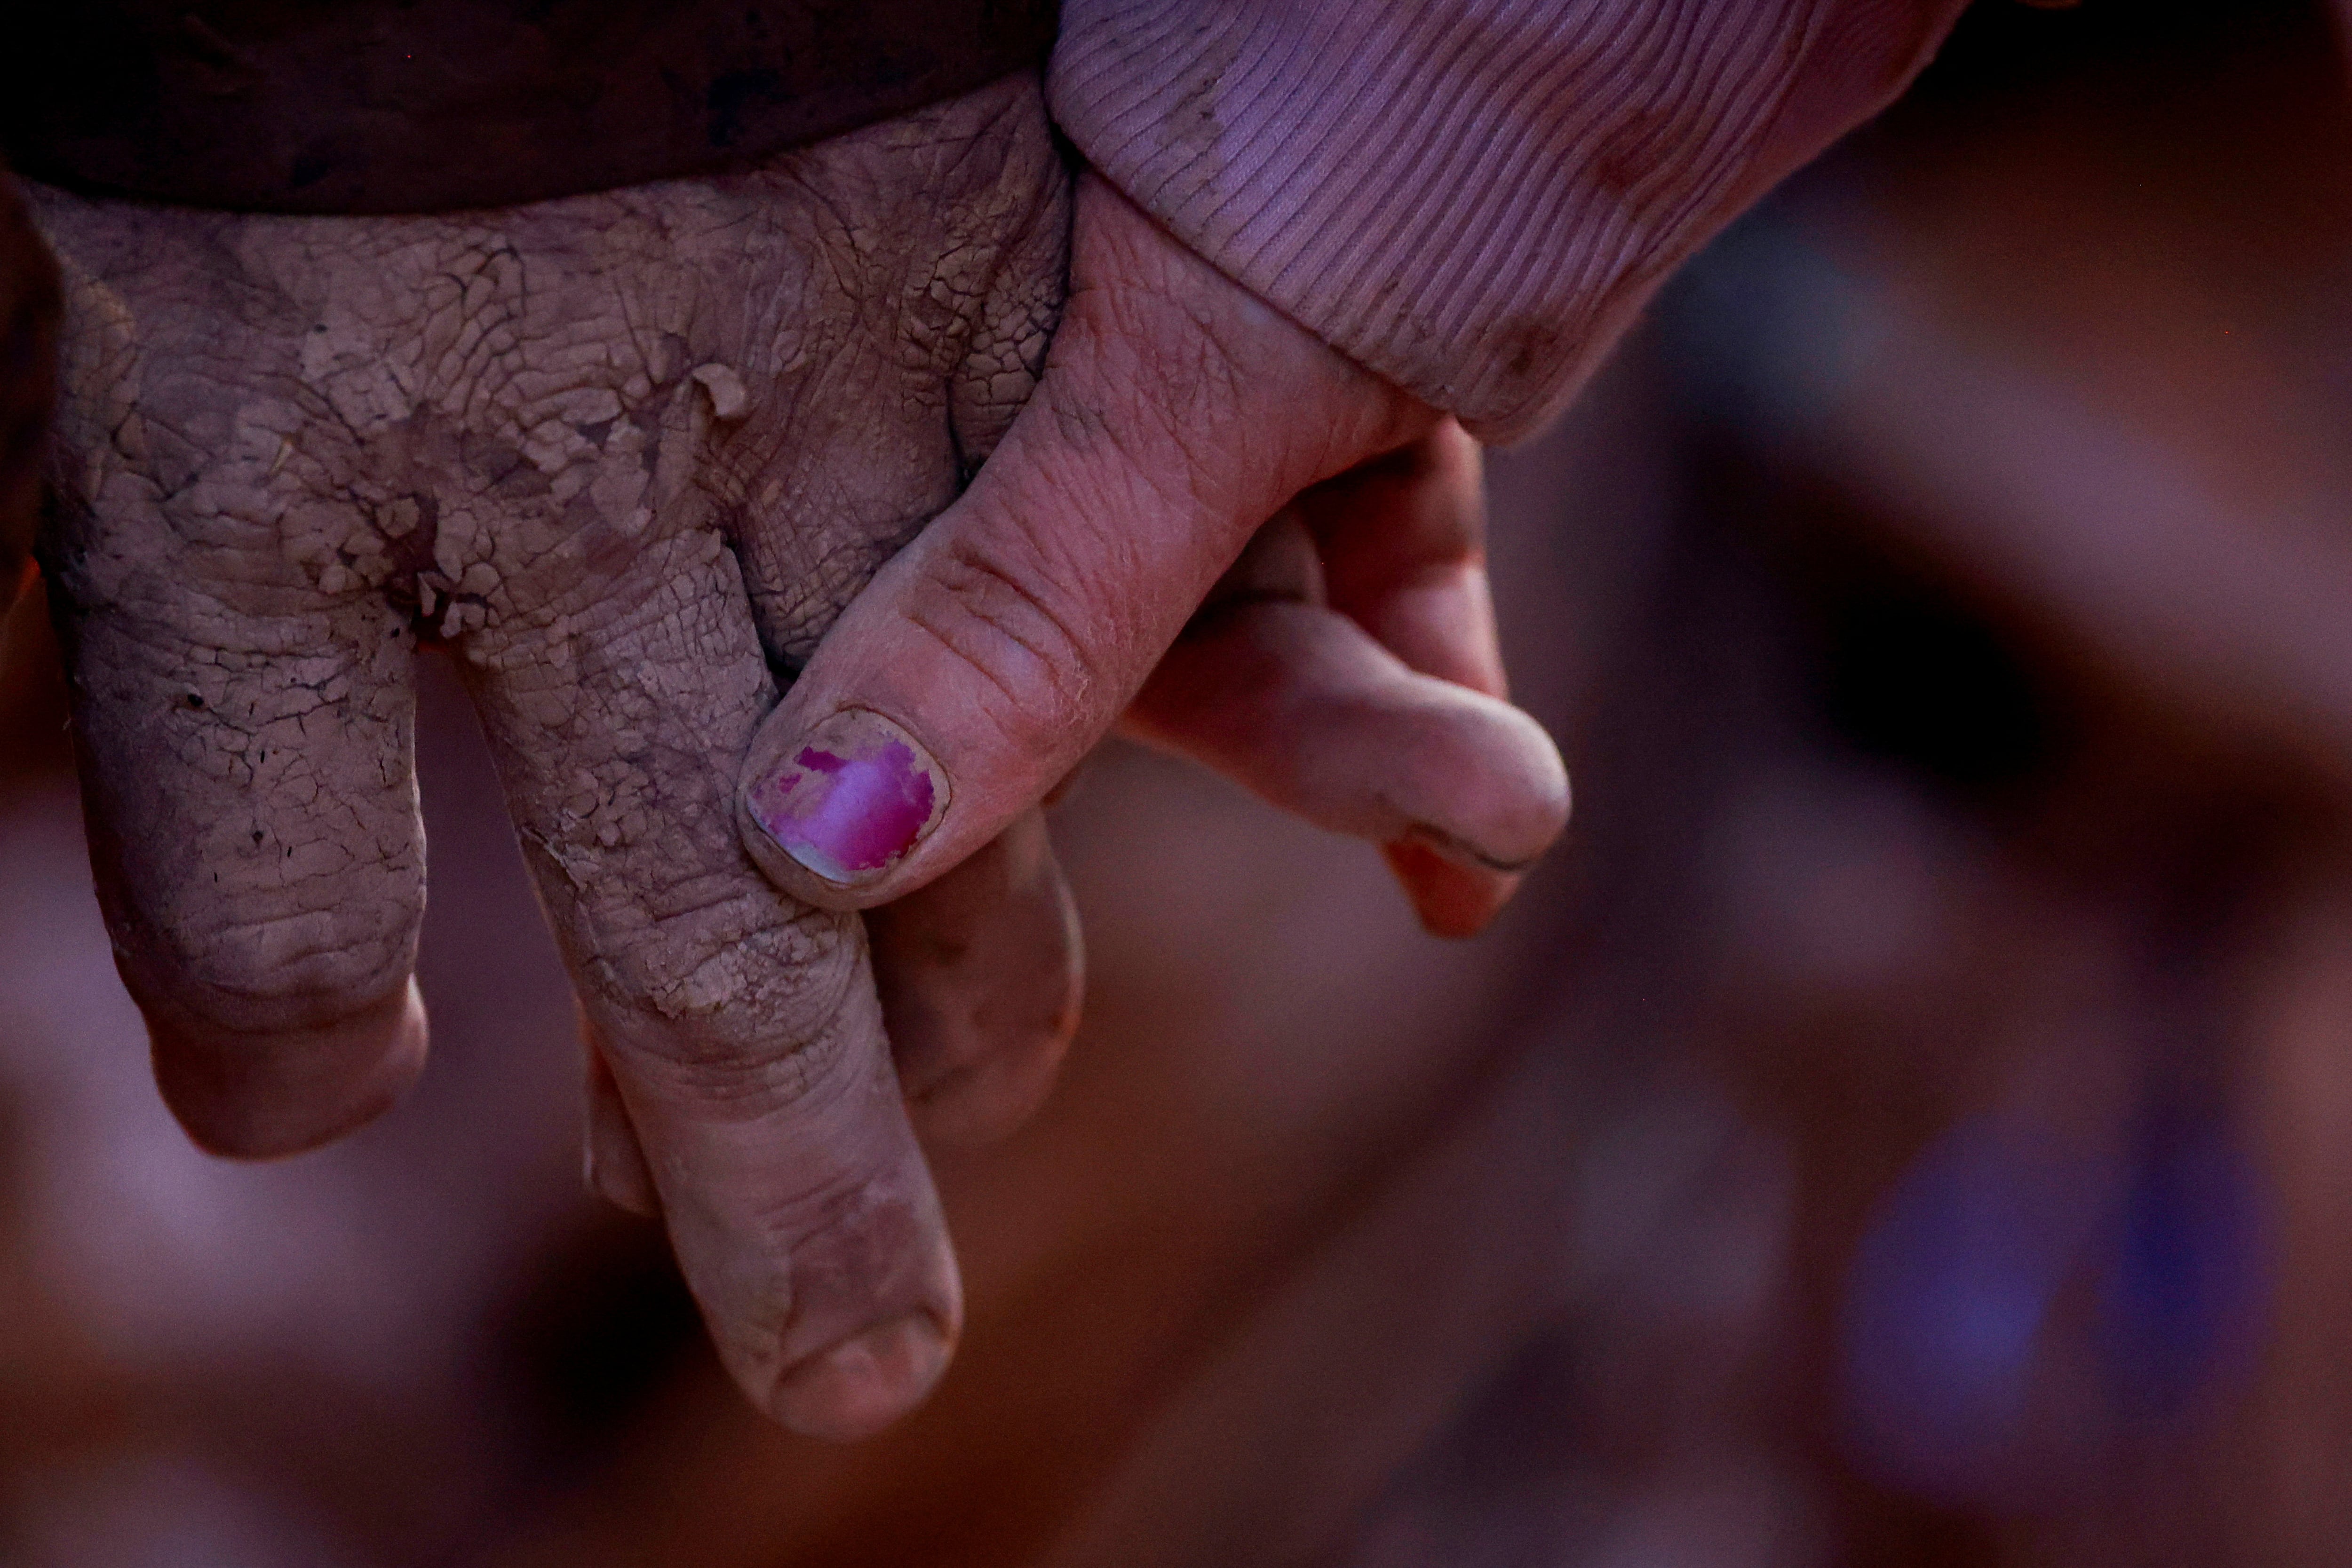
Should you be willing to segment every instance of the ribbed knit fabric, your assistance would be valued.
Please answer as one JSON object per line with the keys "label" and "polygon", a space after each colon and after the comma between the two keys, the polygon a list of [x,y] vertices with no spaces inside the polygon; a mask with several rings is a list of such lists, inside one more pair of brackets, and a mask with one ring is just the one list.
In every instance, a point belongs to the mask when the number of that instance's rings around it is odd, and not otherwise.
{"label": "ribbed knit fabric", "polygon": [[1096,167],[1230,276],[1370,369],[1458,415],[1482,438],[1504,441],[1527,433],[1560,407],[1667,274],[1767,188],[1890,100],[1930,55],[1966,0],[1065,0],[1049,87],[1056,119]]}

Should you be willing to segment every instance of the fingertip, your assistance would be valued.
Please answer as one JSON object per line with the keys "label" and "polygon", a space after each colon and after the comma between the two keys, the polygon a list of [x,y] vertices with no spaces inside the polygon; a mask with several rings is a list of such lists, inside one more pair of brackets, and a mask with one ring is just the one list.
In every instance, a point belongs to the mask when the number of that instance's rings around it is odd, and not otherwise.
{"label": "fingertip", "polygon": [[631,1148],[625,1154],[593,1131],[584,1150],[583,1181],[590,1193],[624,1212],[642,1218],[659,1219],[662,1210],[641,1154]]}
{"label": "fingertip", "polygon": [[158,1086],[168,1107],[194,1142],[211,1155],[243,1160],[274,1159],[301,1154],[336,1140],[380,1115],[402,1099],[421,1073],[427,1055],[428,1024],[421,994],[412,977],[398,991],[323,1024],[261,1032],[235,1030],[158,1008],[145,1007]]}
{"label": "fingertip", "polygon": [[1567,764],[1541,724],[1507,703],[1457,689],[1428,710],[1428,724],[1390,736],[1387,750],[1372,750],[1360,763],[1381,797],[1407,816],[1400,840],[1411,841],[1466,877],[1519,877],[1551,850],[1567,829],[1573,801]]}
{"label": "fingertip", "polygon": [[1563,758],[1548,732],[1528,715],[1495,698],[1464,705],[1453,747],[1433,745],[1433,750],[1448,755],[1450,789],[1428,791],[1429,810],[1409,834],[1457,865],[1506,873],[1522,873],[1552,847],[1565,830],[1572,809],[1571,785]]}
{"label": "fingertip", "polygon": [[1075,901],[1055,858],[1042,812],[1032,810],[976,854],[911,896],[866,915],[879,1002],[909,1116],[925,1145],[971,1149],[997,1142],[1018,1128],[1047,1098],[1076,1030],[1084,991],[1084,940]]}
{"label": "fingertip", "polygon": [[928,1396],[946,1370],[955,1347],[952,1329],[927,1312],[917,1311],[852,1334],[789,1365],[780,1374],[765,1405],[777,1422],[803,1436],[835,1442],[851,1442],[876,1435],[907,1415]]}
{"label": "fingertip", "polygon": [[1335,831],[1388,843],[1419,829],[1459,858],[1506,873],[1523,869],[1558,840],[1571,805],[1567,771],[1557,747],[1538,722],[1504,700],[1411,669],[1346,617],[1302,603],[1249,603],[1170,654],[1129,716],[1133,733],[1224,773],[1279,808]]}
{"label": "fingertip", "polygon": [[1384,858],[1408,897],[1423,929],[1438,937],[1459,940],[1480,935],[1515,894],[1523,879],[1517,875],[1450,859],[1427,841],[1408,839],[1381,846]]}
{"label": "fingertip", "polygon": [[[893,1095],[889,1105],[906,1140],[906,1158],[866,1179],[863,1190],[807,1231],[787,1219],[782,1235],[761,1231],[780,1211],[747,1182],[688,1164],[664,1205],[678,1263],[701,1306],[722,1364],[752,1404],[785,1427],[805,1436],[845,1442],[873,1435],[915,1408],[935,1385],[953,1354],[963,1315],[960,1272],[923,1166]],[[898,1198],[871,1201],[874,1187],[917,1181],[924,1190],[912,1204]]]}
{"label": "fingertip", "polygon": [[1454,789],[1430,798],[1431,810],[1382,849],[1392,872],[1407,893],[1425,930],[1443,938],[1461,939],[1479,935],[1515,894],[1526,873],[1558,841],[1569,821],[1572,801],[1566,766],[1547,733],[1525,714],[1496,705],[1503,726],[1519,733],[1507,740],[1497,736],[1478,750],[1482,767],[1463,766]]}
{"label": "fingertip", "polygon": [[859,911],[887,901],[906,891],[898,871],[935,831],[946,815],[952,791],[948,775],[926,747],[900,724],[865,706],[848,706],[832,713],[796,736],[759,738],[735,793],[739,833],[752,860],[779,889],[818,908]]}
{"label": "fingertip", "polygon": [[[595,1031],[646,1155],[679,1269],[700,1307],[721,1364],[752,1406],[799,1433],[845,1441],[879,1429],[921,1400],[946,1364],[962,1318],[961,1281],[939,1198],[887,1060],[879,1008],[869,983],[853,983],[811,1020],[740,998],[696,1040],[684,1040],[652,1009],[622,1009],[590,1001]],[[861,981],[866,949],[845,920],[827,925],[856,965],[850,977]],[[713,1070],[710,1046],[724,1040],[736,1063]]]}
{"label": "fingertip", "polygon": [[908,1114],[926,1146],[962,1150],[983,1148],[1003,1140],[1025,1124],[1048,1099],[1076,1032],[1078,1010],[1074,1002],[1057,1019],[1022,1037],[992,1041],[990,1051],[979,1060],[952,1069],[929,1084],[908,1091]]}
{"label": "fingertip", "polygon": [[591,1037],[583,1043],[588,1059],[583,1136],[583,1179],[588,1190],[624,1211],[647,1218],[660,1218],[661,1207],[651,1170],[609,1065],[593,1038],[593,1030],[583,1030]]}

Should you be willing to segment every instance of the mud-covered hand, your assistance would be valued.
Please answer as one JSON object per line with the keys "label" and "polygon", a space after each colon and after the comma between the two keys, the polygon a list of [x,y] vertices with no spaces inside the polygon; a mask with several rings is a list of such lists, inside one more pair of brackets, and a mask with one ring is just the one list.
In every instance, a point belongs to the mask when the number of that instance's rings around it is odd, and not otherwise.
{"label": "mud-covered hand", "polygon": [[[1015,81],[723,178],[680,181],[493,212],[422,217],[303,218],[202,213],[36,192],[37,216],[64,264],[68,307],[53,523],[40,556],[69,664],[94,862],[121,970],[149,1022],[163,1092],[199,1142],[258,1156],[317,1145],[383,1109],[420,1068],[425,1022],[411,975],[426,883],[411,747],[414,659],[421,639],[452,649],[488,736],[525,853],[580,992],[590,1045],[592,1166],[605,1192],[661,1214],[730,1370],[780,1419],[820,1435],[870,1431],[918,1400],[944,1365],[961,1322],[960,1286],[935,1193],[898,1090],[861,921],[780,894],[745,857],[734,831],[732,790],[754,729],[845,600],[956,495],[1032,389],[1065,284],[1068,182],[1034,81]],[[1018,993],[978,1011],[1066,1037],[1075,974],[1066,898],[1033,819],[954,878],[895,919],[908,946],[942,946],[926,922],[976,922],[1025,957],[978,976]],[[896,988],[908,1019],[971,1014],[969,998],[923,996],[975,977],[917,963]]]}
{"label": "mud-covered hand", "polygon": [[744,842],[778,883],[814,904],[858,908],[904,895],[995,837],[1122,716],[1143,737],[1198,758],[1310,821],[1379,842],[1430,927],[1460,935],[1481,926],[1566,822],[1569,782],[1555,747],[1537,724],[1507,703],[1486,576],[1478,449],[1454,422],[1337,353],[1209,267],[1097,177],[1082,175],[1076,197],[1070,297],[1037,390],[974,485],[846,611],[754,744],[740,793]]}

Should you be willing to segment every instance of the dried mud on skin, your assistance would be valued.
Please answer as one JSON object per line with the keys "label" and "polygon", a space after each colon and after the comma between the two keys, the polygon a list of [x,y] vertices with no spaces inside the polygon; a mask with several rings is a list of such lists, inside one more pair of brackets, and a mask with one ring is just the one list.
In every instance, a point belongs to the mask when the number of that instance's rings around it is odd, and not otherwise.
{"label": "dried mud on skin", "polygon": [[[1067,179],[1034,78],[1025,78],[722,178],[677,181],[504,210],[425,217],[293,217],[168,209],[33,190],[34,213],[63,262],[67,316],[53,519],[40,549],[68,660],[103,901],[126,981],[148,1014],[227,1034],[320,1028],[401,994],[413,966],[425,882],[412,760],[413,661],[420,640],[450,646],[485,724],[523,846],[597,1038],[640,1094],[729,1105],[740,1121],[648,1149],[688,1271],[751,1232],[795,1255],[751,1267],[739,1256],[695,1281],[747,1385],[772,1381],[781,1314],[856,1284],[908,1230],[937,1232],[936,1204],[897,1108],[857,918],[804,908],[772,890],[740,851],[731,800],[744,747],[790,672],[877,566],[952,499],[1030,392],[1066,285]],[[696,1199],[758,1169],[748,1186],[807,1192],[803,1213],[729,1214]],[[789,1113],[857,1146],[797,1154],[750,1136],[761,1121]],[[841,1189],[838,1166],[905,1170],[920,1190]]]}

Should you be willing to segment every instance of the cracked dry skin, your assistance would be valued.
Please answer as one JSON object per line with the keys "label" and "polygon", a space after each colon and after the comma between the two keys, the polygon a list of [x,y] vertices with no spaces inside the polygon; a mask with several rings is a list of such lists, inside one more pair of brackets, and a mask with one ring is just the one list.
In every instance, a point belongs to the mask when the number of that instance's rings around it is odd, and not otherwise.
{"label": "cracked dry skin", "polygon": [[[1068,183],[1031,77],[719,178],[673,182],[505,210],[423,217],[313,218],[205,213],[35,192],[37,219],[63,262],[68,309],[54,520],[39,548],[71,667],[95,859],[124,977],[153,1026],[163,1088],[199,1139],[236,1153],[273,1153],[328,1137],[396,1094],[423,1047],[409,977],[425,885],[410,747],[412,663],[420,639],[450,645],[499,757],[511,812],[688,1276],[737,1376],[796,1426],[849,1432],[887,1418],[936,1374],[961,1313],[952,1259],[893,1080],[858,919],[803,907],[770,888],[739,848],[730,798],[745,747],[793,668],[874,569],[953,497],[1031,390],[1065,287]],[[877,1336],[812,1372],[815,1352],[893,1320],[922,1331]]]}

